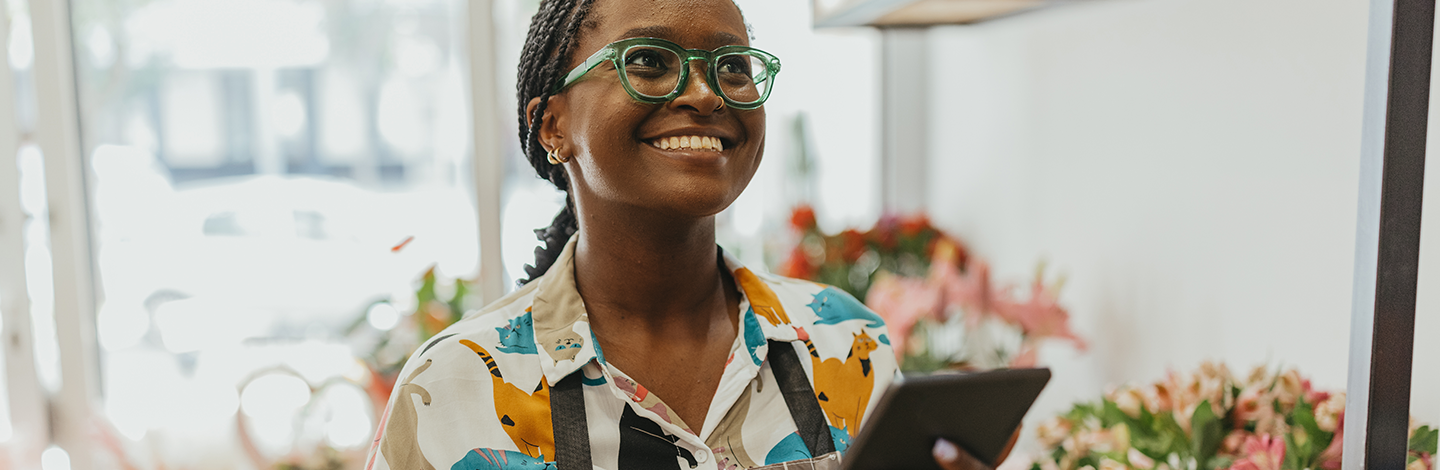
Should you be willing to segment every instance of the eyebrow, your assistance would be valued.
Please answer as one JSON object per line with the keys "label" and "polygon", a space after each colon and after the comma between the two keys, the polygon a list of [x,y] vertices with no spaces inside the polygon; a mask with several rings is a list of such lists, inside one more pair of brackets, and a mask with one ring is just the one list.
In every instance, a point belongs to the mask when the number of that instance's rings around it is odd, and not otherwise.
{"label": "eyebrow", "polygon": [[[647,26],[630,29],[621,34],[621,39],[640,37],[673,38],[677,36],[675,29],[667,26],[657,26]],[[722,31],[718,31],[713,33],[707,38],[709,43],[714,44],[736,44],[734,45],[744,44],[743,39],[733,34]]]}

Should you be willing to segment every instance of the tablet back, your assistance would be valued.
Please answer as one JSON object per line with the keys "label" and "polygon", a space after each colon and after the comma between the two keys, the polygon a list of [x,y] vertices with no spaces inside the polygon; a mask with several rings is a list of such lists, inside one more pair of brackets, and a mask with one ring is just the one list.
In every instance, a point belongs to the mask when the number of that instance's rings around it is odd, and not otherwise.
{"label": "tablet back", "polygon": [[844,468],[853,470],[914,469],[939,469],[931,454],[935,439],[941,437],[957,444],[983,462],[992,463],[1003,450],[1010,437],[1051,376],[1049,369],[1014,369],[972,373],[944,374],[909,378],[891,385],[882,396],[844,457]]}

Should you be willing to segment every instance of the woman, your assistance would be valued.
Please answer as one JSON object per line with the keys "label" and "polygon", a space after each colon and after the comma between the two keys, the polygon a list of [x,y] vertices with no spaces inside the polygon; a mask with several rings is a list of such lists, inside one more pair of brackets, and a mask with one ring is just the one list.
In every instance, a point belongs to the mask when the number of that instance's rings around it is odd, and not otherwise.
{"label": "woman", "polygon": [[[740,195],[760,164],[765,138],[764,102],[780,68],[776,57],[748,47],[748,29],[737,6],[728,0],[545,0],[534,18],[521,59],[519,76],[520,132],[527,156],[539,174],[567,192],[567,204],[549,228],[537,232],[546,243],[522,288],[440,333],[412,356],[400,376],[366,468],[603,468],[612,469],[751,468],[812,458],[819,468],[836,464],[871,406],[897,369],[882,321],[848,294],[812,283],[756,274],[716,247],[714,217]],[[947,469],[988,469],[947,442],[936,443],[937,460]]]}

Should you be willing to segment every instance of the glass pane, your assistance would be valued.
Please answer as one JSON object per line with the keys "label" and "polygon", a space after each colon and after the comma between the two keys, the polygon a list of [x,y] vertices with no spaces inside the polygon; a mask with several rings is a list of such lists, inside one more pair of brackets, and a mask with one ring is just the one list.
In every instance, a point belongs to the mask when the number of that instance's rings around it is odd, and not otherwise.
{"label": "glass pane", "polygon": [[74,40],[84,143],[90,166],[101,299],[96,321],[102,352],[106,417],[136,459],[158,459],[166,466],[195,466],[208,459],[245,460],[263,469],[279,463],[360,468],[377,413],[369,386],[385,383],[373,364],[374,342],[356,341],[356,331],[372,340],[398,323],[373,319],[378,302],[393,315],[414,312],[416,282],[433,265],[440,279],[469,278],[477,271],[478,239],[470,185],[468,102],[464,79],[464,1],[453,0],[73,0]]}

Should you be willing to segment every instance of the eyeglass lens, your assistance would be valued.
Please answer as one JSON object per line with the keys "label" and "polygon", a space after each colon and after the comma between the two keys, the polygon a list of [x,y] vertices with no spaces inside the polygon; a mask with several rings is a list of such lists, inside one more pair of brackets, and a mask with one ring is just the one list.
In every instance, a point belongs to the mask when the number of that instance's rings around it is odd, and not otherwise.
{"label": "eyeglass lens", "polygon": [[[670,49],[648,46],[635,46],[626,50],[623,63],[625,76],[633,90],[648,97],[662,98],[677,89],[683,65],[679,56]],[[769,76],[766,63],[762,58],[746,53],[735,53],[722,56],[716,60],[715,77],[721,94],[733,101],[743,103],[752,103],[762,99],[764,82]]]}

